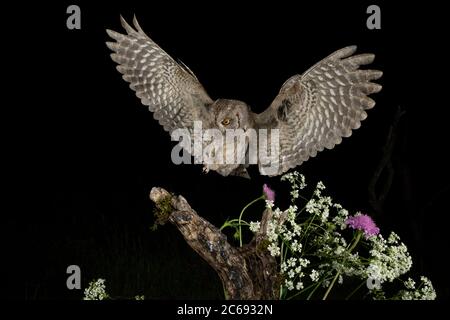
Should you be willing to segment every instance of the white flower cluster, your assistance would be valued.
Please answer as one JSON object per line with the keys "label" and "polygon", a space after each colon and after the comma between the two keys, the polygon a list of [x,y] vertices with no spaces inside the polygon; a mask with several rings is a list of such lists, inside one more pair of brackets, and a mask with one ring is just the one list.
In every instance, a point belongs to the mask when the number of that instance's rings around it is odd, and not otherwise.
{"label": "white flower cluster", "polygon": [[432,284],[430,280],[422,275],[421,279],[421,283],[417,289],[415,287],[415,281],[410,278],[403,283],[408,290],[404,290],[400,292],[399,299],[404,300],[436,300],[436,293]]}
{"label": "white flower cluster", "polygon": [[[295,289],[299,290],[303,289],[304,285],[302,281],[304,275],[303,269],[309,265],[310,261],[307,259],[301,258],[291,257],[285,261],[281,263],[281,268],[280,273],[286,275],[285,285],[288,290],[294,290],[294,282],[295,284]],[[318,274],[316,270],[311,270],[313,271],[310,275],[311,278],[318,278]]]}
{"label": "white flower cluster", "polygon": [[[296,205],[292,205],[283,212],[278,208],[274,208],[272,220],[268,222],[267,237],[270,243],[268,248],[272,256],[279,256],[281,252],[279,241],[289,249],[292,256],[285,261],[281,263],[281,273],[287,275],[284,285],[289,290],[302,290],[305,274],[309,275],[309,280],[316,283],[324,273],[331,268],[335,269],[344,274],[355,273],[355,268],[351,267],[346,270],[342,261],[351,261],[359,260],[352,255],[345,254],[347,243],[340,233],[328,229],[330,225],[336,225],[341,229],[346,228],[345,221],[348,216],[348,211],[343,209],[341,205],[333,203],[331,197],[321,195],[326,186],[320,181],[314,191],[312,199],[308,201],[303,210],[310,214],[302,217],[308,220],[302,225],[298,220],[299,211]],[[283,176],[281,180],[287,180],[291,185],[291,199],[293,203],[299,196],[298,191],[306,187],[305,177],[297,172],[293,172]],[[315,255],[333,262],[321,264],[317,269],[306,270],[310,260],[302,257],[304,245],[313,246]],[[332,208],[335,212],[333,220],[328,222]],[[343,276],[338,279],[339,284],[343,282]],[[314,230],[322,230],[315,233]]]}
{"label": "white flower cluster", "polygon": [[299,172],[295,171],[294,172],[288,173],[283,175],[280,180],[283,181],[288,181],[291,185],[293,190],[294,189],[303,189],[307,186],[305,177],[303,174],[299,174]]}
{"label": "white flower cluster", "polygon": [[84,291],[84,296],[83,300],[103,300],[107,298],[108,298],[108,294],[106,292],[105,280],[103,279],[98,279],[98,280],[94,282],[94,281],[90,282],[88,287]]}
{"label": "white flower cluster", "polygon": [[274,202],[271,200],[265,200],[266,204],[266,208],[268,209],[272,209],[274,205]]}
{"label": "white flower cluster", "polygon": [[412,265],[412,259],[405,244],[400,242],[399,236],[392,232],[386,241],[381,234],[370,238],[372,249],[369,251],[371,256],[369,265],[366,271],[368,278],[379,280],[381,284],[386,281],[392,282],[396,278],[409,271]]}
{"label": "white flower cluster", "polygon": [[260,229],[260,223],[259,221],[255,222],[251,221],[253,222],[250,222],[250,226],[249,227],[250,231],[254,232],[252,233],[257,233]]}
{"label": "white flower cluster", "polygon": [[[345,277],[354,277],[364,280],[369,278],[383,283],[390,282],[409,271],[412,265],[412,260],[405,244],[401,242],[399,236],[393,232],[385,240],[381,234],[368,239],[355,236],[349,243],[344,237],[342,230],[349,228],[346,222],[350,213],[339,204],[333,202],[331,197],[323,195],[324,186],[323,182],[318,183],[309,201],[301,196],[299,191],[306,187],[305,177],[297,172],[293,172],[282,176],[281,180],[290,182],[291,188],[291,199],[292,203],[289,208],[283,211],[276,207],[272,201],[266,200],[266,207],[272,211],[272,217],[267,223],[266,238],[269,242],[268,249],[271,255],[278,258],[280,262],[280,272],[283,276],[282,294],[294,290],[300,291],[311,287],[311,283],[316,283],[324,288],[343,283]],[[422,284],[416,288],[416,284],[411,278],[404,282],[406,290],[401,291],[390,299],[434,299],[436,294],[430,281],[422,276]],[[374,299],[385,299],[384,292],[380,290],[371,290],[371,294]],[[369,255],[359,256],[360,241],[369,248]],[[260,221],[249,223],[250,230],[255,233],[260,230]],[[305,200],[305,206],[300,209],[293,203],[300,197]],[[336,276],[336,280],[331,283],[331,279]]]}
{"label": "white flower cluster", "polygon": [[279,244],[279,240],[283,241],[288,244],[293,252],[300,252],[302,248],[302,244],[299,242],[302,230],[300,225],[296,221],[298,210],[297,206],[291,205],[288,209],[283,212],[277,207],[273,212],[272,219],[268,221],[267,228],[267,238],[270,243],[268,248],[272,256],[279,256],[281,251]]}
{"label": "white flower cluster", "polygon": [[288,181],[291,185],[291,191],[290,193],[291,197],[291,201],[294,202],[300,196],[299,191],[303,189],[307,186],[305,181],[306,181],[304,175],[300,174],[296,171],[294,171],[294,172],[286,174],[281,177],[281,181]]}
{"label": "white flower cluster", "polygon": [[279,256],[281,254],[281,250],[279,246],[278,246],[276,242],[274,242],[269,244],[268,249],[270,253],[273,257]]}
{"label": "white flower cluster", "polygon": [[305,210],[309,213],[316,216],[320,217],[322,222],[326,222],[330,214],[330,209],[333,207],[337,209],[343,208],[338,204],[333,204],[331,197],[322,195],[322,191],[326,189],[324,185],[321,181],[319,181],[314,191],[313,196],[306,205]]}
{"label": "white flower cluster", "polygon": [[415,285],[416,285],[414,280],[410,278],[408,278],[405,282],[404,280],[404,284],[407,289],[413,290],[415,289]]}
{"label": "white flower cluster", "polygon": [[313,282],[317,282],[319,279],[319,272],[314,269],[312,269],[310,275],[310,277]]}
{"label": "white flower cluster", "polygon": [[344,222],[347,220],[349,213],[346,209],[342,208],[343,207],[339,204],[333,204],[333,207],[338,210],[337,214],[334,218],[333,216],[332,222],[338,226],[341,230],[343,230],[347,228],[347,224]]}
{"label": "white flower cluster", "polygon": [[323,233],[318,235],[310,241],[309,246],[315,246],[315,255],[319,258],[321,262],[317,268],[323,273],[327,273],[334,269],[333,274],[337,272],[343,275],[347,276],[366,277],[366,268],[363,264],[359,255],[358,252],[352,252],[348,251],[349,245],[345,239],[340,233],[335,231],[331,232],[327,231],[323,231]]}

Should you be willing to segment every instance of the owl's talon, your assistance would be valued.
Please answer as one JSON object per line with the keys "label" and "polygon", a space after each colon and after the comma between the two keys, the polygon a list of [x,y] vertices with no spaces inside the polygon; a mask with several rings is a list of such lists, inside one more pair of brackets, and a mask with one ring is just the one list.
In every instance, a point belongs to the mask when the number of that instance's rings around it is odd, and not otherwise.
{"label": "owl's talon", "polygon": [[205,174],[209,172],[209,168],[206,166],[204,166],[202,170],[204,172],[202,173],[206,173]]}

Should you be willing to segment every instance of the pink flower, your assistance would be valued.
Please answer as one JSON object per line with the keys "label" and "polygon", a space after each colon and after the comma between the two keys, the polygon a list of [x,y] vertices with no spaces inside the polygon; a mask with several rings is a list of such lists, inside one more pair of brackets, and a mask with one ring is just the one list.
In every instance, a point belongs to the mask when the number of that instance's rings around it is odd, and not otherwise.
{"label": "pink flower", "polygon": [[271,189],[270,188],[267,184],[264,184],[263,187],[263,192],[267,200],[272,201],[276,200],[275,199],[275,192]]}
{"label": "pink flower", "polygon": [[349,227],[356,230],[360,230],[364,232],[366,239],[372,236],[373,236],[377,235],[380,231],[380,230],[376,225],[372,218],[369,216],[364,214],[360,214],[352,217],[347,218],[345,222]]}

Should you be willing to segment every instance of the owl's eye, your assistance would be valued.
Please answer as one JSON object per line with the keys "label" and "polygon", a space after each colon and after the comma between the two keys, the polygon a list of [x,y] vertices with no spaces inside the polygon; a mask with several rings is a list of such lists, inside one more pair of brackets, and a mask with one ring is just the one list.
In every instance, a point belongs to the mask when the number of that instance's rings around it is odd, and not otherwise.
{"label": "owl's eye", "polygon": [[225,118],[222,122],[221,121],[222,125],[227,126],[230,124],[231,120],[229,118]]}

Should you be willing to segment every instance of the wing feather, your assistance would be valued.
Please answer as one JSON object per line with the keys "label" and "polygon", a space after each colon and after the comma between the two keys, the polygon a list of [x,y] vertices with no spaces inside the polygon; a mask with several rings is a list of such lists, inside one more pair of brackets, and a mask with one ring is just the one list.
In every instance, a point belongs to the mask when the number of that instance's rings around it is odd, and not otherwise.
{"label": "wing feather", "polygon": [[[354,129],[360,128],[361,123],[367,116],[366,110],[374,107],[375,101],[367,96],[381,90],[381,85],[371,82],[378,79],[382,76],[382,72],[377,70],[360,70],[360,66],[372,63],[375,57],[373,54],[362,54],[354,55],[357,46],[350,46],[335,52],[313,66],[301,75],[294,75],[283,84],[278,95],[267,110],[256,116],[255,120],[258,127],[265,128],[279,129],[280,143],[279,169],[277,173],[268,175],[279,175],[313,157],[326,148],[331,149],[342,141],[342,137],[349,137]],[[259,165],[261,174],[267,174],[261,165]]]}
{"label": "wing feather", "polygon": [[194,120],[208,121],[208,108],[213,102],[193,73],[186,67],[179,64],[145,34],[134,16],[133,21],[134,28],[127,23],[124,18],[120,17],[122,27],[126,30],[126,35],[111,30],[107,30],[108,35],[115,41],[106,43],[107,47],[113,51],[110,58],[118,64],[117,69],[122,75],[123,79],[130,84],[131,89],[136,92],[136,96],[154,113],[154,117],[163,126],[166,131],[172,131],[178,128],[185,128],[192,129]]}

